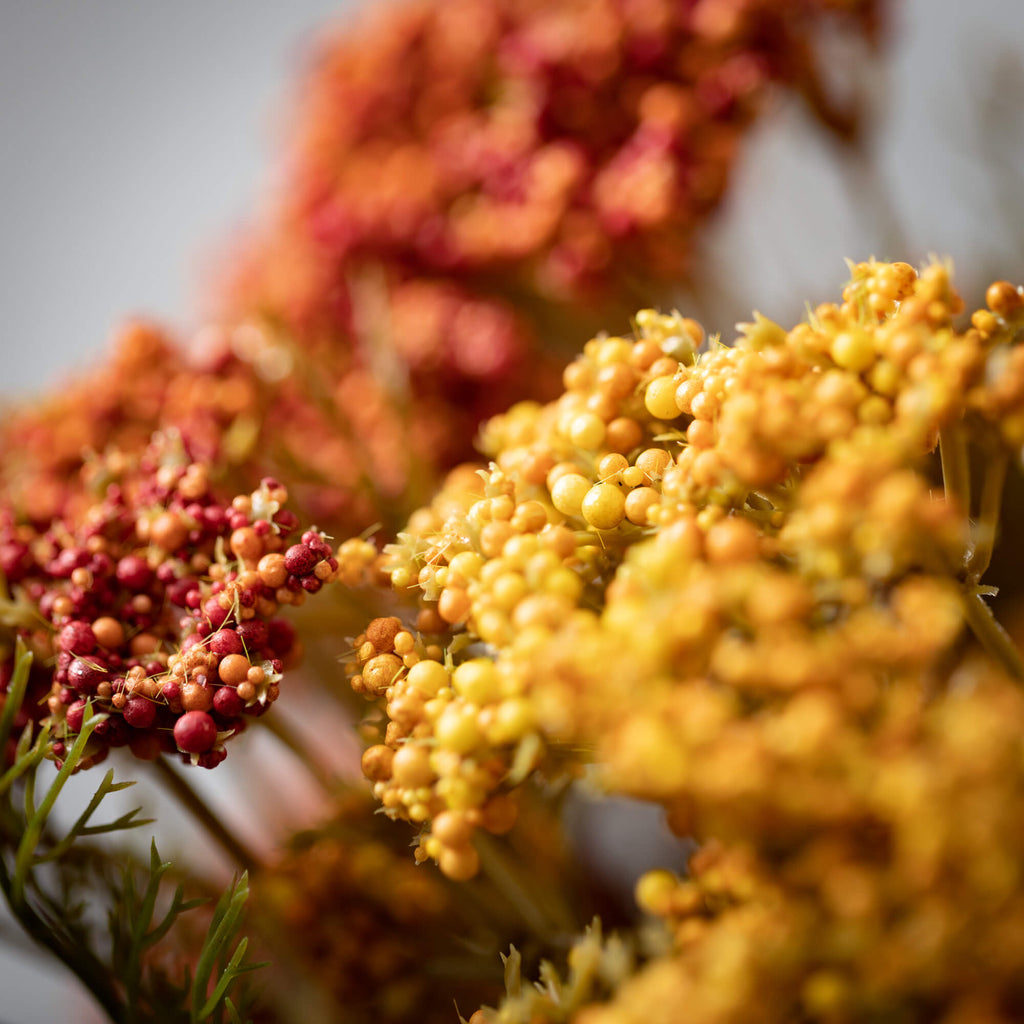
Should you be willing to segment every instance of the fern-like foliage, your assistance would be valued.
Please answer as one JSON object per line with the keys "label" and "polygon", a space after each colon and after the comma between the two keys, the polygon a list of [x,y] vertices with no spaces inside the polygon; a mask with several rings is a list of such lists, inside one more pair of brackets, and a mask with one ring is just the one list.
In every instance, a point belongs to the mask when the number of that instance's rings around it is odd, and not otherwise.
{"label": "fern-like foliage", "polygon": [[[104,776],[91,799],[70,828],[59,830],[53,813],[67,781],[82,761],[90,737],[105,715],[89,714],[56,775],[45,785],[39,771],[51,743],[48,728],[28,724],[18,738],[12,762],[0,773],[0,886],[12,912],[27,934],[73,971],[115,1023],[198,1024],[242,1024],[247,998],[239,983],[242,975],[261,965],[245,961],[247,940],[238,936],[249,886],[244,873],[223,893],[213,909],[205,935],[196,935],[193,960],[174,977],[157,955],[162,943],[178,949],[192,945],[172,941],[184,927],[180,916],[209,902],[205,898],[185,899],[184,883],[171,887],[172,863],[160,859],[154,839],[148,865],[107,845],[100,847],[88,841],[90,837],[119,833],[151,823],[135,809],[102,824],[93,821],[107,796],[134,783],[115,782],[112,768]],[[33,655],[18,643],[15,667],[0,715],[0,751],[6,750],[27,686]]]}

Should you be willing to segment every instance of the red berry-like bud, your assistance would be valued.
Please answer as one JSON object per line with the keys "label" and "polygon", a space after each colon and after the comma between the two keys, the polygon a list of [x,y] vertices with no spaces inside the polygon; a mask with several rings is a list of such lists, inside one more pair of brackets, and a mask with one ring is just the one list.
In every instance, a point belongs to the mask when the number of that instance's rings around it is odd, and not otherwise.
{"label": "red berry-like bud", "polygon": [[153,725],[156,717],[156,705],[151,701],[143,697],[134,697],[129,700],[123,710],[124,719],[132,728],[143,729],[148,728]]}
{"label": "red berry-like bud", "polygon": [[282,533],[287,533],[295,529],[299,523],[298,517],[295,513],[288,509],[281,509],[274,517],[274,521],[281,529]]}
{"label": "red berry-like bud", "polygon": [[83,700],[77,700],[67,708],[66,715],[66,721],[67,729],[71,732],[76,733],[80,731],[83,723],[85,709],[87,706],[87,702]]}
{"label": "red berry-like bud", "polygon": [[197,585],[198,581],[193,577],[183,577],[180,579],[176,580],[169,585],[167,589],[167,596],[170,602],[179,607],[185,607],[187,600],[189,594],[194,591],[198,594]]}
{"label": "red berry-like bud", "polygon": [[209,769],[214,768],[222,762],[226,756],[226,751],[222,749],[217,750],[211,750],[205,753],[201,754],[198,760],[198,766]]}
{"label": "red berry-like bud", "polygon": [[175,724],[173,732],[175,741],[179,749],[184,752],[201,754],[211,749],[216,741],[217,730],[215,722],[209,714],[203,711],[190,711],[182,715]]}
{"label": "red berry-like bud", "polygon": [[240,623],[237,628],[237,634],[241,639],[246,648],[251,651],[261,650],[268,642],[269,633],[266,623],[259,619],[250,619]]}
{"label": "red berry-like bud", "polygon": [[61,630],[58,637],[58,645],[62,650],[81,655],[89,655],[95,650],[97,643],[95,635],[90,625],[82,621],[73,621],[64,626]]}
{"label": "red berry-like bud", "polygon": [[117,563],[116,576],[119,582],[130,590],[142,591],[146,588],[152,579],[153,573],[144,559],[135,555],[126,555]]}
{"label": "red berry-like bud", "polygon": [[76,657],[71,663],[67,672],[68,685],[81,694],[94,694],[99,683],[108,678],[108,672],[94,664]]}
{"label": "red berry-like bud", "polygon": [[268,623],[269,636],[267,645],[280,657],[288,654],[295,645],[295,630],[290,622],[282,618],[273,618]]}
{"label": "red berry-like bud", "polygon": [[284,554],[285,566],[288,572],[296,576],[303,576],[311,572],[318,559],[316,554],[305,544],[296,544],[288,548]]}
{"label": "red berry-like bud", "polygon": [[245,706],[245,702],[240,698],[235,687],[223,686],[216,690],[213,697],[213,707],[217,713],[227,718],[233,717],[241,713]]}
{"label": "red berry-like bud", "polygon": [[223,656],[234,654],[243,654],[244,650],[243,642],[238,632],[232,629],[222,629],[213,633],[208,639],[208,644],[210,651],[218,655]]}
{"label": "red berry-like bud", "polygon": [[210,597],[203,605],[203,612],[206,617],[215,630],[220,627],[228,617],[230,611],[222,607],[217,597]]}
{"label": "red berry-like bud", "polygon": [[8,541],[0,545],[0,570],[9,582],[19,582],[29,570],[32,560],[28,546],[18,541]]}

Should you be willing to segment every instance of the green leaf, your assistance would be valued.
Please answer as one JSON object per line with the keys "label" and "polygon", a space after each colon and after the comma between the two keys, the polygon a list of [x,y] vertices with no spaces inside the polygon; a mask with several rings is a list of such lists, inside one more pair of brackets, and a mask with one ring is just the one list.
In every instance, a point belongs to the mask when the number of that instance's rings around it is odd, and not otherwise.
{"label": "green leaf", "polygon": [[5,748],[9,739],[15,715],[22,705],[27,687],[30,671],[34,656],[25,646],[20,636],[16,643],[15,666],[0,716],[0,749]]}

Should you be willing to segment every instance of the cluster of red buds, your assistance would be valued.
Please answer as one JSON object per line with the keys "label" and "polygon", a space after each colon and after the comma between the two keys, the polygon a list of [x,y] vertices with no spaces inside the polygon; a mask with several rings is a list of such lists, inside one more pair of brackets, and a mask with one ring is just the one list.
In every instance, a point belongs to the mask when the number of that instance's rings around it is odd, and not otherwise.
{"label": "cluster of red buds", "polygon": [[[632,310],[638,287],[679,283],[697,230],[723,197],[743,134],[762,107],[769,84],[781,83],[803,93],[821,122],[843,135],[855,131],[856,115],[832,101],[817,65],[815,35],[827,12],[871,36],[877,27],[877,5],[869,0],[806,0],[786,6],[771,0],[652,0],[641,4],[606,0],[463,0],[455,4],[421,0],[377,12],[362,27],[327,38],[302,94],[296,136],[276,218],[233,266],[236,310],[281,324],[311,345],[332,335],[358,339],[358,284],[367,265],[377,268],[398,315],[409,301],[434,313],[416,333],[428,339],[410,354],[425,386],[453,373],[498,384],[512,365],[521,365],[539,325],[571,309],[574,330],[587,331],[585,318]],[[446,316],[453,297],[465,310]],[[458,329],[465,320],[481,322],[472,331]],[[407,348],[397,329],[395,344]]]}
{"label": "cluster of red buds", "polygon": [[212,492],[209,464],[193,460],[179,436],[160,434],[136,461],[117,451],[88,463],[78,501],[68,501],[63,513],[43,524],[20,522],[9,508],[0,524],[0,569],[21,607],[32,607],[42,621],[16,629],[35,650],[51,655],[49,693],[45,701],[54,740],[50,751],[58,762],[90,711],[108,715],[91,736],[90,761],[102,760],[110,747],[129,746],[136,756],[149,759],[178,750],[190,762],[211,768],[225,758],[223,740],[244,728],[247,717],[262,715],[277,698],[283,670],[296,660],[300,650],[292,626],[277,614],[282,605],[297,605],[335,578],[339,565],[325,536],[313,528],[296,537],[299,519],[284,506],[289,494],[279,482],[267,477],[254,492],[224,502]]}

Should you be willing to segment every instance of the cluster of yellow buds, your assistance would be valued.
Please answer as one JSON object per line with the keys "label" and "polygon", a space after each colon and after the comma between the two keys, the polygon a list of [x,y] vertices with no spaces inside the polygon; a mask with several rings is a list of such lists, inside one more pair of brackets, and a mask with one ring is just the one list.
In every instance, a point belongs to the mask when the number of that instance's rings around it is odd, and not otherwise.
{"label": "cluster of yellow buds", "polygon": [[798,1010],[816,1019],[927,1000],[959,1008],[1016,1006],[1018,959],[1005,953],[980,976],[965,966],[934,973],[964,955],[958,920],[985,949],[1024,922],[1018,884],[1022,713],[1020,656],[992,613],[981,579],[993,556],[1008,465],[1020,459],[1024,372],[1018,339],[1024,316],[1021,290],[1000,281],[965,327],[947,266],[855,265],[840,303],[820,305],[790,331],[757,315],[728,347],[681,315],[637,314],[637,339],[597,337],[564,372],[565,393],[547,406],[523,402],[482,431],[488,468],[461,468],[384,555],[393,590],[416,604],[380,646],[381,619],[359,641],[353,682],[386,713],[363,764],[388,814],[422,824],[417,859],[435,858],[453,879],[476,871],[473,830],[511,828],[516,790],[531,771],[572,773],[589,761],[605,790],[660,803],[675,833],[725,844],[700,854],[687,881],[656,872],[640,882],[640,904],[672,924],[673,950],[640,972],[594,1021],[640,1020],[629,1007],[700,1005],[707,1020],[741,1020],[757,990],[777,995],[780,1021]]}

